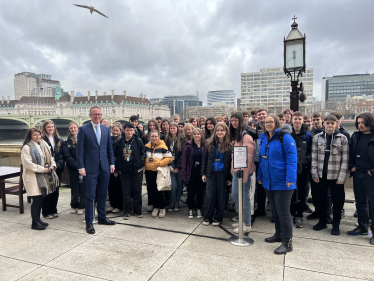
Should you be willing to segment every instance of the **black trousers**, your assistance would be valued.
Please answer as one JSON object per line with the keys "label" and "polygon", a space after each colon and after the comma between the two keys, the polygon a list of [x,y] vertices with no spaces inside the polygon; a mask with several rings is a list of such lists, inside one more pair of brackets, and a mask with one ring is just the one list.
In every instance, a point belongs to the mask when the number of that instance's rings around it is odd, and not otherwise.
{"label": "black trousers", "polygon": [[68,170],[69,178],[69,184],[71,191],[71,208],[85,209],[85,200],[86,192],[85,183],[79,183],[79,174],[78,170]]}
{"label": "black trousers", "polygon": [[362,230],[367,231],[369,227],[369,219],[371,219],[371,230],[374,234],[374,175],[370,176],[367,171],[360,171],[356,170],[353,175],[354,195],[355,195],[356,205],[358,216],[358,220],[359,226]]}
{"label": "black trousers", "polygon": [[123,201],[123,206],[124,214],[131,214],[132,203],[131,198],[133,198],[133,204],[134,214],[141,214],[142,204],[142,199],[141,195],[142,189],[143,171],[135,174],[120,173],[120,180],[122,185]]}
{"label": "black trousers", "polygon": [[222,222],[223,220],[225,209],[225,204],[226,188],[227,184],[223,177],[224,173],[222,170],[217,172],[212,172],[211,176],[207,176],[205,202],[206,200],[206,210],[204,215],[204,219],[214,220],[213,219]]}
{"label": "black trousers", "polygon": [[336,184],[337,180],[327,180],[327,176],[323,176],[325,177],[319,179],[319,183],[316,184],[316,199],[317,199],[315,203],[316,211],[318,215],[320,223],[326,223],[326,217],[328,197],[328,191],[330,186],[331,194],[331,198],[333,205],[333,225],[339,225],[341,218],[341,213],[344,206],[345,194],[344,188],[344,184]]}
{"label": "black trousers", "polygon": [[43,198],[40,194],[40,196],[32,196],[32,202],[30,207],[32,222],[37,222],[39,218],[40,220],[40,215],[42,207],[43,202]]}
{"label": "black trousers", "polygon": [[266,194],[269,200],[272,207],[273,215],[274,220],[275,224],[276,235],[282,237],[282,242],[289,242],[293,235],[293,226],[292,217],[290,213],[290,206],[293,190],[270,190],[270,192],[266,189]]}
{"label": "black trousers", "polygon": [[56,187],[56,191],[52,193],[51,193],[44,197],[42,207],[42,215],[45,217],[51,214],[57,214],[57,206],[59,195],[59,187]]}
{"label": "black trousers", "polygon": [[201,171],[201,166],[199,165],[196,167],[192,167],[191,173],[190,180],[187,185],[187,189],[188,193],[187,198],[188,208],[191,210],[195,209],[199,209],[201,210],[203,203],[203,198],[204,194],[205,184],[202,180]]}
{"label": "black trousers", "polygon": [[166,204],[165,201],[164,192],[162,191],[158,191],[157,186],[157,181],[156,183],[157,177],[157,172],[155,171],[146,171],[145,173],[146,177],[148,196],[148,202],[152,202],[152,204],[149,204],[154,206],[154,208],[165,209]]}
{"label": "black trousers", "polygon": [[[266,198],[266,194],[265,189],[261,183],[260,185],[256,179],[256,187],[255,196],[257,199],[257,212],[265,212]],[[259,164],[256,162],[255,161],[256,169],[256,174],[258,174],[258,168]]]}
{"label": "black trousers", "polygon": [[121,211],[123,208],[123,198],[121,182],[120,177],[115,177],[114,174],[110,174],[109,184],[108,188],[109,200],[111,207],[120,209]]}
{"label": "black trousers", "polygon": [[309,169],[304,167],[301,174],[297,176],[297,189],[295,189],[292,197],[291,204],[291,215],[302,218],[305,207],[305,198],[308,191],[308,187]]}

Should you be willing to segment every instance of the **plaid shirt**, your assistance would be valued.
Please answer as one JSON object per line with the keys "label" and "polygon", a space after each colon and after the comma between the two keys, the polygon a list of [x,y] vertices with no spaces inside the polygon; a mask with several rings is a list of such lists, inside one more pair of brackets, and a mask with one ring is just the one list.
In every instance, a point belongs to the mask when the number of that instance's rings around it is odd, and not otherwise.
{"label": "plaid shirt", "polygon": [[[347,174],[349,161],[349,146],[347,138],[340,132],[334,135],[333,141],[331,147],[330,155],[328,165],[327,180],[336,180],[336,178],[338,182],[344,182]],[[323,169],[325,157],[326,141],[325,133],[323,132],[314,136],[312,146],[312,153],[311,172],[313,180],[317,179],[322,178]]]}

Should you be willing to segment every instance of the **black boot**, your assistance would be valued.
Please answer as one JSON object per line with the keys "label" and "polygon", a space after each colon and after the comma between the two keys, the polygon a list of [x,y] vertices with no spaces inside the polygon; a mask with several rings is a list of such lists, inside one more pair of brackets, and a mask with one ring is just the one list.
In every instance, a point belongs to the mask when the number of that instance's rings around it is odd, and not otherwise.
{"label": "black boot", "polygon": [[35,230],[45,230],[46,228],[47,227],[43,225],[39,222],[38,217],[39,214],[39,220],[40,218],[40,207],[42,200],[42,196],[34,196],[33,199],[31,206],[31,210],[32,224],[31,228]]}
{"label": "black boot", "polygon": [[334,235],[340,235],[339,224],[333,224],[333,229],[332,227],[331,234]]}
{"label": "black boot", "polygon": [[276,235],[275,233],[272,237],[266,238],[265,237],[265,242],[269,243],[282,242],[281,236],[280,235],[276,233]]}
{"label": "black boot", "polygon": [[293,247],[292,246],[292,239],[289,239],[288,242],[283,241],[281,246],[279,246],[276,250],[275,248],[274,253],[279,255],[283,254],[287,254],[285,253],[292,251]]}
{"label": "black boot", "polygon": [[50,225],[49,224],[45,222],[43,222],[40,218],[41,211],[43,203],[43,197],[42,197],[39,204],[38,218],[38,222],[44,226],[46,227]]}

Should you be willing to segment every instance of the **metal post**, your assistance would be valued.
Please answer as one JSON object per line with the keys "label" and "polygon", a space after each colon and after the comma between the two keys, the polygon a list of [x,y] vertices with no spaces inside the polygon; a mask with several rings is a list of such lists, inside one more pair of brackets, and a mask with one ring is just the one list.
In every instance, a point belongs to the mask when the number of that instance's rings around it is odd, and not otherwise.
{"label": "metal post", "polygon": [[244,237],[243,232],[243,170],[239,169],[237,172],[238,182],[238,189],[239,207],[239,217],[238,221],[239,233],[239,238],[235,235],[229,238],[229,242],[237,246],[248,246],[252,245],[254,242],[253,238],[248,237]]}
{"label": "metal post", "polygon": [[[95,200],[93,200],[93,219],[92,223],[94,224],[98,222],[96,219],[95,214]],[[83,222],[84,223],[86,223],[85,219]]]}

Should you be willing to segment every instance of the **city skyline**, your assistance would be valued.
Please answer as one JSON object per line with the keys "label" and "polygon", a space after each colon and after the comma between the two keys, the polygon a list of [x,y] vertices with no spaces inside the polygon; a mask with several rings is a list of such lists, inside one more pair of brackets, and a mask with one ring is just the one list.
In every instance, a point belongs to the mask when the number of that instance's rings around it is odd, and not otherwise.
{"label": "city skyline", "polygon": [[[85,93],[89,90],[96,89],[100,92],[110,89],[146,94],[150,98],[158,98],[167,95],[193,95],[198,89],[200,100],[207,104],[207,91],[231,89],[240,94],[241,73],[255,72],[263,68],[281,67],[283,63],[283,37],[289,33],[292,17],[295,13],[300,31],[306,34],[306,66],[314,68],[313,94],[321,100],[321,84],[326,72],[328,76],[373,73],[374,58],[371,56],[374,42],[370,11],[374,8],[374,1],[355,2],[317,1],[312,3],[302,2],[297,5],[291,1],[280,2],[218,1],[201,2],[197,1],[181,1],[174,3],[163,1],[148,3],[144,9],[145,1],[114,2],[110,4],[93,0],[92,4],[100,10],[104,8],[109,19],[83,14],[72,6],[73,1],[54,1],[47,6],[43,1],[25,2],[19,10],[19,2],[4,2],[0,14],[0,21],[3,27],[0,33],[2,39],[0,67],[4,70],[0,73],[0,95],[14,99],[13,78],[16,72],[50,73],[61,81],[65,90]],[[64,24],[59,20],[64,17]]]}

